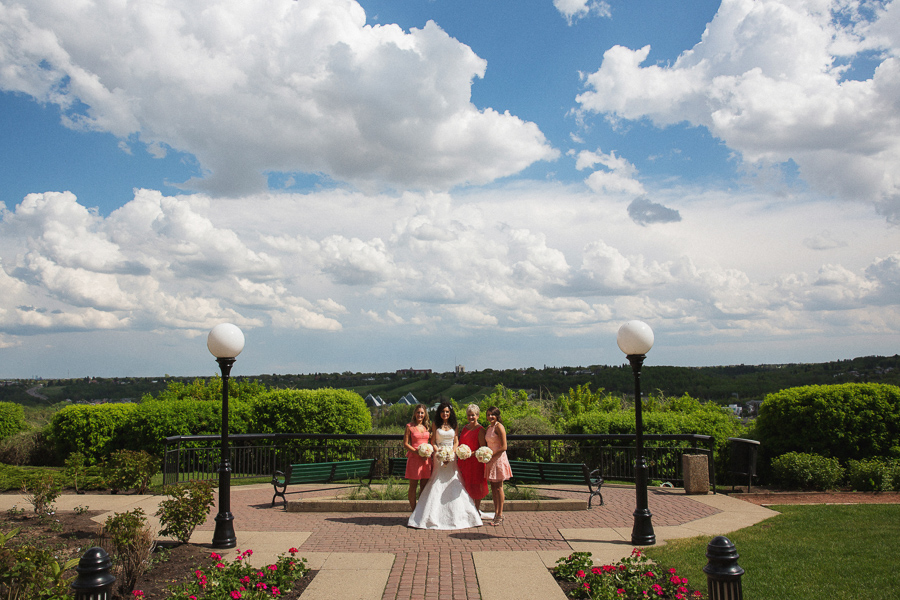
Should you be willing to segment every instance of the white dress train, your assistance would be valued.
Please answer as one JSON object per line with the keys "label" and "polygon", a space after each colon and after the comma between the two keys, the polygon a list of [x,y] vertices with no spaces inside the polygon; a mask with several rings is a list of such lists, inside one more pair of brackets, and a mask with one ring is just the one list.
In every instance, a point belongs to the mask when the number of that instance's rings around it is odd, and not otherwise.
{"label": "white dress train", "polygon": [[[472,499],[466,491],[458,473],[456,460],[443,464],[433,455],[433,467],[431,479],[426,485],[408,522],[409,527],[424,529],[451,530],[482,526],[483,523]],[[452,446],[456,434],[454,430],[447,431],[439,429],[436,436],[437,446]]]}

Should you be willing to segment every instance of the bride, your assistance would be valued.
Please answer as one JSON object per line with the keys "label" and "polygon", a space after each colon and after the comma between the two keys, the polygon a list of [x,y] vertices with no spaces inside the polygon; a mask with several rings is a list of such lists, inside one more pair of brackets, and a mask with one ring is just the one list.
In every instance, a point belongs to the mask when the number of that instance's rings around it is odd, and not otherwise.
{"label": "bride", "polygon": [[[451,530],[482,526],[483,523],[472,499],[465,490],[458,473],[456,462],[456,451],[458,444],[456,417],[449,403],[443,403],[439,406],[433,426],[431,441],[435,448],[432,458],[434,462],[431,478],[425,487],[408,522],[410,528]],[[453,452],[451,461],[444,463],[438,458],[438,450],[442,447],[450,448]]]}

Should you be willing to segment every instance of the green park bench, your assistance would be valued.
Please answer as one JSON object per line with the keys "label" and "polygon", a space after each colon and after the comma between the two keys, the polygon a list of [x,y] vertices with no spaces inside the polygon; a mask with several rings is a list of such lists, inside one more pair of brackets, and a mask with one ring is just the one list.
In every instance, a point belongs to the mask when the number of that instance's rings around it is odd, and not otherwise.
{"label": "green park bench", "polygon": [[405,478],[407,459],[406,457],[396,457],[394,458],[389,458],[389,476],[401,478]]}
{"label": "green park bench", "polygon": [[368,478],[370,486],[374,473],[375,459],[370,459],[331,462],[292,464],[288,467],[287,472],[275,471],[272,481],[275,491],[272,501],[273,507],[278,496],[282,497],[286,503],[285,493],[287,486],[308,483],[328,483],[353,479],[363,479]]}
{"label": "green park bench", "polygon": [[600,491],[603,481],[599,469],[592,472],[584,463],[551,463],[509,460],[512,471],[512,477],[508,482],[516,487],[520,483],[563,484],[582,484],[587,485],[589,494],[588,508],[590,508],[594,496],[599,496],[601,507],[603,503],[603,498]]}

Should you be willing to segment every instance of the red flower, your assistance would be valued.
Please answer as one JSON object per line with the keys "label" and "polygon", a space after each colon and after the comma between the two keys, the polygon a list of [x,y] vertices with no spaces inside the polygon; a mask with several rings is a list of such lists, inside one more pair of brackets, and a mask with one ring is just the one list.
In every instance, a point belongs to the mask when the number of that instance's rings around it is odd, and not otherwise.
{"label": "red flower", "polygon": [[676,568],[670,568],[668,572],[673,575],[677,572]]}
{"label": "red flower", "polygon": [[221,568],[219,569],[225,568],[225,567],[224,563],[220,563],[222,562],[216,564],[216,568]]}
{"label": "red flower", "polygon": [[589,590],[591,585],[586,582],[582,584],[584,588]]}
{"label": "red flower", "polygon": [[222,558],[222,556],[216,553],[212,553],[210,556],[211,559],[216,560],[221,560]]}
{"label": "red flower", "polygon": [[591,570],[592,574],[594,574],[598,575],[602,573],[602,569],[598,567],[593,567]]}
{"label": "red flower", "polygon": [[583,570],[579,570],[576,574],[578,578],[584,578],[586,575],[584,571]]}
{"label": "red flower", "polygon": [[140,590],[133,590],[132,593],[135,598],[140,598],[144,597],[144,593]]}
{"label": "red flower", "polygon": [[617,590],[617,594],[622,595],[626,594],[625,593],[625,590],[622,588],[618,588]]}
{"label": "red flower", "polygon": [[277,569],[277,565],[273,564],[270,565],[266,568],[271,571],[276,571]]}
{"label": "red flower", "polygon": [[294,554],[299,552],[300,551],[296,548],[290,548],[289,551],[289,553]]}

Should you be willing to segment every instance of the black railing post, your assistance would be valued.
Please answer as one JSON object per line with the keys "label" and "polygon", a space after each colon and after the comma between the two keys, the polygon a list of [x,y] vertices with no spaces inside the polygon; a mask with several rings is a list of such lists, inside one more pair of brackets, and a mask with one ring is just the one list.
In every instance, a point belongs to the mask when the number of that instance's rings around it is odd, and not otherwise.
{"label": "black railing post", "polygon": [[742,600],[742,585],[741,578],[745,571],[737,563],[739,556],[734,545],[727,537],[717,536],[708,545],[706,555],[709,563],[702,569],[707,576],[709,600]]}
{"label": "black railing post", "polygon": [[99,547],[92,547],[85,552],[75,569],[78,574],[74,581],[69,585],[75,593],[75,600],[108,600],[112,598],[111,589],[117,578],[110,573],[112,562],[106,551]]}

